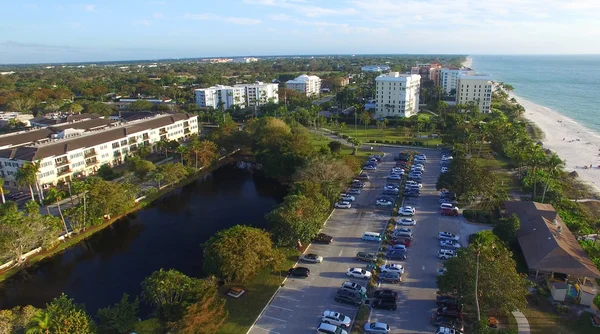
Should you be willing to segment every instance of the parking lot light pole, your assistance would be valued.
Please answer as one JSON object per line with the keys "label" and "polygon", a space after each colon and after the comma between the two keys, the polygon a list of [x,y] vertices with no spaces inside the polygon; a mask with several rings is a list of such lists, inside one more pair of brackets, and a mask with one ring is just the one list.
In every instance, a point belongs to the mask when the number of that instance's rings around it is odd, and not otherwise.
{"label": "parking lot light pole", "polygon": [[479,266],[479,260],[480,252],[478,249],[476,259],[476,268],[475,287],[475,293],[476,313],[478,322],[482,321],[481,320],[480,310],[478,298],[478,286]]}

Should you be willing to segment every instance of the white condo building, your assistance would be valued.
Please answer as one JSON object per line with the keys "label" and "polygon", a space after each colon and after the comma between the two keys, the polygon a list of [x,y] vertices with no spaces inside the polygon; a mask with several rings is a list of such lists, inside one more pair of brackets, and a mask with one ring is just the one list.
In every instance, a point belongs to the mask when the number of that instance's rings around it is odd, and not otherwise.
{"label": "white condo building", "polygon": [[270,102],[279,103],[278,90],[278,84],[271,83],[256,82],[252,84],[237,84],[233,86],[227,86],[219,85],[207,88],[199,89],[195,89],[196,104],[200,107],[211,107],[217,110],[220,102],[223,102],[223,108],[228,109],[236,105],[242,108],[249,106],[262,105]]}
{"label": "white condo building", "polygon": [[26,163],[40,162],[40,169],[37,175],[37,181],[39,185],[44,187],[95,173],[101,165],[107,165],[113,166],[122,163],[125,157],[134,153],[142,146],[147,146],[151,147],[161,140],[175,140],[179,141],[199,132],[197,115],[183,114],[168,114],[112,126],[100,130],[87,132],[63,139],[54,139],[45,142],[12,147],[0,150],[0,176],[4,179],[7,186],[17,186],[15,176],[19,167]]}
{"label": "white condo building", "polygon": [[439,84],[444,90],[445,94],[450,94],[452,91],[457,89],[458,85],[458,76],[462,74],[467,74],[472,73],[472,71],[463,69],[453,68],[442,68],[439,74]]}
{"label": "white condo building", "polygon": [[392,72],[380,75],[375,79],[376,83],[376,117],[393,117],[397,116],[404,117],[409,117],[416,114],[419,109],[420,75],[414,74],[401,74],[397,72]]}
{"label": "white condo building", "polygon": [[390,71],[390,67],[386,65],[366,65],[361,67],[361,71],[366,72],[385,72]]}
{"label": "white condo building", "polygon": [[490,113],[491,103],[493,79],[491,75],[487,74],[482,74],[472,73],[470,74],[461,74],[458,78],[458,85],[456,99],[457,104],[466,104],[473,103],[477,105],[481,113]]}
{"label": "white condo building", "polygon": [[321,80],[319,77],[312,75],[311,76],[304,74],[292,80],[286,81],[286,88],[301,92],[308,96],[320,95],[321,85]]}

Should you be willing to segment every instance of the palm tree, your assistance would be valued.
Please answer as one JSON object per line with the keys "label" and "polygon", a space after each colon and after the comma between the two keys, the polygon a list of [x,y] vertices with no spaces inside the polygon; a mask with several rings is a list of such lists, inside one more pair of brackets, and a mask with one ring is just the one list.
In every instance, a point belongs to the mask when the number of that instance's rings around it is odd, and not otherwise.
{"label": "palm tree", "polygon": [[176,152],[176,153],[180,154],[181,158],[181,163],[184,164],[184,160],[183,157],[186,152],[187,152],[187,148],[185,146],[181,145],[177,147]]}
{"label": "palm tree", "polygon": [[[33,163],[26,163],[19,168],[16,173],[15,178],[19,186],[23,186],[27,185],[29,188],[32,200],[35,201],[34,191],[32,186],[38,184],[37,179],[37,174],[39,170],[40,166],[40,161]],[[42,196],[39,196],[41,205]]]}
{"label": "palm tree", "polygon": [[365,111],[360,114],[360,119],[363,124],[364,124],[365,132],[365,139],[367,135],[367,134],[366,130],[367,126],[370,122],[371,121],[371,117],[369,113]]}
{"label": "palm tree", "polygon": [[160,173],[161,172],[157,172],[153,174],[153,178],[157,183],[157,187],[160,191],[161,186],[161,182],[164,178],[164,174]]}
{"label": "palm tree", "polygon": [[52,202],[54,202],[57,206],[58,211],[64,226],[65,230],[65,239],[68,235],[68,228],[61,209],[60,202],[63,198],[63,193],[56,188],[54,187],[48,190],[48,199]]}
{"label": "palm tree", "polygon": [[536,174],[537,170],[544,162],[546,158],[545,153],[541,146],[537,145],[538,144],[534,144],[528,148],[528,152],[529,156],[528,161],[529,161],[529,165],[532,169],[533,194],[533,199],[535,199],[537,192],[537,185]]}
{"label": "palm tree", "polygon": [[51,323],[50,314],[47,312],[42,310],[32,317],[30,321],[27,325],[27,328],[25,334],[50,334],[50,327]]}
{"label": "palm tree", "polygon": [[3,185],[4,187],[4,179],[0,178],[0,195],[2,203],[3,204],[7,203],[6,202],[5,199]]}
{"label": "palm tree", "polygon": [[549,157],[548,155],[545,165],[547,172],[547,178],[542,197],[541,202],[544,203],[546,193],[549,187],[550,183],[550,179],[554,177],[559,170],[564,167],[565,164],[556,153],[552,153]]}

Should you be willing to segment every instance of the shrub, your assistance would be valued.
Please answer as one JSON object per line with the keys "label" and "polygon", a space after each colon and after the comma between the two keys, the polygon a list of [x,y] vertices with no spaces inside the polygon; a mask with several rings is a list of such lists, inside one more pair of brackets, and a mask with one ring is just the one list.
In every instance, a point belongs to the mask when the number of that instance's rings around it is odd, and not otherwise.
{"label": "shrub", "polygon": [[396,141],[395,143],[399,145],[403,142],[400,141]]}

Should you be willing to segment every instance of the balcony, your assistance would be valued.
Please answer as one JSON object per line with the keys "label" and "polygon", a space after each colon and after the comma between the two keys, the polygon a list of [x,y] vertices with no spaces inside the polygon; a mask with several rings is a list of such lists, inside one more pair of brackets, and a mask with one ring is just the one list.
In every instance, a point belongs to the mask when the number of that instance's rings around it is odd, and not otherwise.
{"label": "balcony", "polygon": [[143,140],[149,140],[149,136],[146,132],[146,134],[143,134]]}
{"label": "balcony", "polygon": [[186,120],[183,124],[184,128],[190,127],[189,126],[189,122],[187,121]]}
{"label": "balcony", "polygon": [[57,175],[60,176],[70,173],[71,171],[69,167],[65,168],[62,168],[57,170]]}
{"label": "balcony", "polygon": [[68,159],[64,158],[62,159],[57,159],[56,158],[55,163],[57,167],[68,165],[69,163]]}
{"label": "balcony", "polygon": [[136,152],[138,150],[138,146],[137,145],[133,145],[131,146],[130,147],[130,152]]}
{"label": "balcony", "polygon": [[97,155],[96,151],[94,150],[96,149],[92,149],[90,150],[84,151],[84,157],[87,158],[92,157]]}
{"label": "balcony", "polygon": [[161,128],[160,130],[159,128],[159,134],[161,135],[165,135],[169,132],[164,128]]}
{"label": "balcony", "polygon": [[91,158],[93,159],[87,159],[86,162],[86,166],[88,167],[96,165],[100,163],[96,158]]}
{"label": "balcony", "polygon": [[165,135],[161,135],[160,138],[161,141],[168,141],[168,139],[166,135],[165,133]]}
{"label": "balcony", "polygon": [[122,155],[123,154],[119,151],[115,151],[114,153],[114,157],[116,158],[120,158]]}
{"label": "balcony", "polygon": [[191,132],[189,128],[184,128],[184,134],[190,134]]}
{"label": "balcony", "polygon": [[129,138],[128,142],[129,144],[133,144],[137,143],[137,139],[134,137],[130,138]]}

